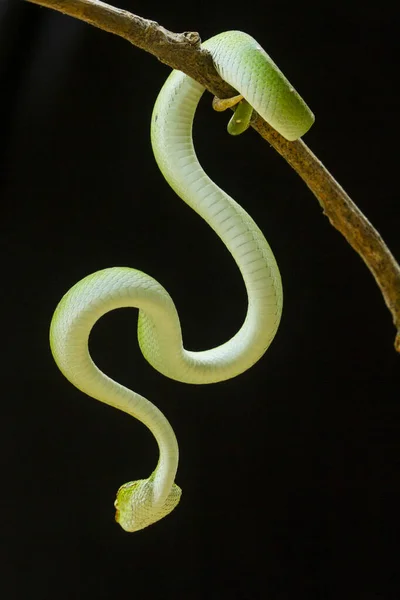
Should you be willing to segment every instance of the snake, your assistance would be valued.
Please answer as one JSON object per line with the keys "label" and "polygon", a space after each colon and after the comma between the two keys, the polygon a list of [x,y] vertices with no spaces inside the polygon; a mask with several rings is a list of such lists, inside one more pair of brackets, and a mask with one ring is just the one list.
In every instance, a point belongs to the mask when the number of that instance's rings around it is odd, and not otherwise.
{"label": "snake", "polygon": [[[164,287],[149,275],[129,267],[109,267],[84,277],[64,295],[55,310],[50,327],[50,346],[55,362],[64,376],[82,392],[138,419],[151,431],[158,445],[159,455],[156,467],[148,478],[128,482],[119,488],[115,502],[115,519],[126,532],[140,531],[169,514],[179,503],[182,491],[175,481],[178,466],[179,452],[176,435],[165,415],[148,399],[111,379],[96,366],[89,353],[89,337],[94,324],[109,311],[123,307],[139,308],[137,330],[139,347],[146,360],[164,376],[183,383],[206,384],[224,381],[237,376],[250,368],[262,357],[274,338],[281,318],[283,297],[281,277],[274,255],[260,228],[243,208],[208,177],[198,161],[193,144],[192,125],[196,109],[205,87],[179,70],[173,70],[162,87],[154,106],[151,121],[151,143],[156,161],[165,179],[178,196],[206,221],[229,250],[241,273],[247,293],[247,311],[241,326],[235,335],[223,344],[208,350],[192,351],[184,348],[179,317],[174,302]],[[306,133],[314,121],[314,115],[274,62],[253,37],[241,31],[226,31],[206,40],[201,46],[211,54],[214,66],[219,75],[239,93],[235,98],[236,108],[227,131],[235,135],[247,128],[254,110],[288,141],[296,140]]]}

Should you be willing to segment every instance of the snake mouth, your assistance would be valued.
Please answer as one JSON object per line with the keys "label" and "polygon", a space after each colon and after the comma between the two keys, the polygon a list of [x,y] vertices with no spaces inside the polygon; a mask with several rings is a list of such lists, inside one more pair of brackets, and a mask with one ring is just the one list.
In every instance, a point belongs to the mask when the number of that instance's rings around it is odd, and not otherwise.
{"label": "snake mouth", "polygon": [[114,516],[116,522],[119,523],[120,513],[118,506],[118,500],[117,498],[114,502],[114,506],[116,510],[115,514],[115,518]]}

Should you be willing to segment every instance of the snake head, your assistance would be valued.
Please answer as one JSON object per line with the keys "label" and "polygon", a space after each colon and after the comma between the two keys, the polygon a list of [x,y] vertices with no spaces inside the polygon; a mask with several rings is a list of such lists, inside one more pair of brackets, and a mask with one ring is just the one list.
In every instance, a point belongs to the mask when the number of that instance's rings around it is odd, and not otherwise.
{"label": "snake head", "polygon": [[152,477],[142,480],[138,480],[126,483],[119,488],[114,505],[116,509],[115,519],[125,531],[132,532],[140,530],[158,521],[170,513],[178,505],[181,495],[181,488],[174,483],[169,494],[164,502],[160,504],[154,500],[154,483]]}

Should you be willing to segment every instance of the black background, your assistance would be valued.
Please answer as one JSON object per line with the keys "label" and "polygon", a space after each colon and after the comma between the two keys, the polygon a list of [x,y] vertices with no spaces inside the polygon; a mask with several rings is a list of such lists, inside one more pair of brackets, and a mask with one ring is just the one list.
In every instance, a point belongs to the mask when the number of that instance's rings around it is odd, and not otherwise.
{"label": "black background", "polygon": [[[167,518],[142,532],[127,535],[113,520],[115,491],[124,481],[149,476],[157,460],[157,447],[149,431],[125,415],[83,396],[60,375],[48,347],[48,330],[53,310],[66,289],[87,274],[112,265],[132,266],[151,274],[169,290],[181,316],[185,346],[196,351],[221,343],[236,331],[244,316],[246,301],[241,279],[231,258],[211,230],[169,190],[153,159],[149,138],[149,121],[156,96],[169,68],[121,39],[39,6],[2,0],[0,7],[1,160],[2,350],[1,365],[2,579],[7,598],[131,598],[238,599],[335,598],[392,599],[400,597],[398,572],[400,419],[399,396],[399,358],[393,350],[394,328],[377,286],[365,265],[323,216],[316,200],[289,166],[254,131],[234,140],[225,133],[226,115],[213,113],[208,94],[201,104],[194,131],[199,158],[210,175],[248,210],[266,234],[280,265],[284,287],[284,313],[278,335],[262,361],[233,381],[205,387],[184,385],[165,379],[144,361],[136,343],[136,312],[124,309],[109,315],[95,328],[90,348],[97,364],[111,376],[154,401],[168,417],[177,433],[181,454],[177,481],[184,491],[180,506]],[[399,257],[398,162],[397,14],[384,3],[255,1],[241,8],[209,0],[203,2],[119,0],[118,5],[176,31],[198,30],[204,40],[223,29],[241,29],[253,35],[265,47],[316,114],[316,123],[304,140],[339,180]]]}

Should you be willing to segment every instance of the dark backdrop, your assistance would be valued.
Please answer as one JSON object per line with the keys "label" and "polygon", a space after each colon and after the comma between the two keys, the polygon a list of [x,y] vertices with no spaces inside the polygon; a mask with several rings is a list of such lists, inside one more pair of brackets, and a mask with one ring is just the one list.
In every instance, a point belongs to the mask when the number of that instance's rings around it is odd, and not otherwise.
{"label": "dark backdrop", "polygon": [[[149,138],[149,122],[156,95],[168,73],[168,67],[119,38],[39,6],[2,0],[0,11],[1,160],[2,402],[2,579],[8,599],[152,598],[213,599],[359,598],[365,600],[398,598],[399,470],[400,443],[399,358],[393,350],[394,328],[375,282],[361,260],[324,217],[316,200],[289,166],[254,131],[234,140],[225,133],[226,116],[213,113],[208,95],[201,105],[195,127],[195,144],[206,171],[250,212],[267,236],[280,265],[284,287],[284,313],[278,335],[262,361],[233,381],[205,387],[184,385],[165,379],[144,361],[136,344],[136,311],[123,310],[107,316],[94,330],[91,348],[96,362],[111,376],[154,401],[169,418],[179,439],[181,459],[177,480],[184,490],[181,505],[167,519],[140,533],[126,534],[113,522],[115,490],[124,482],[149,475],[157,460],[156,442],[145,428],[127,416],[82,395],[61,376],[52,359],[48,343],[48,327],[57,302],[71,285],[94,270],[117,265],[134,266],[154,276],[170,291],[180,313],[186,347],[196,351],[222,342],[234,333],[245,315],[245,293],[234,263],[212,231],[169,190],[153,159]],[[204,39],[222,30],[240,28],[252,34],[265,47],[316,113],[316,123],[305,140],[377,227],[393,251],[400,257],[398,195],[398,91],[396,78],[397,16],[384,3],[255,1],[242,9],[208,0],[197,3],[119,0],[118,5],[177,31],[198,30]]]}

